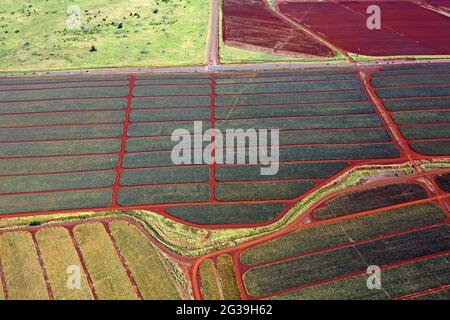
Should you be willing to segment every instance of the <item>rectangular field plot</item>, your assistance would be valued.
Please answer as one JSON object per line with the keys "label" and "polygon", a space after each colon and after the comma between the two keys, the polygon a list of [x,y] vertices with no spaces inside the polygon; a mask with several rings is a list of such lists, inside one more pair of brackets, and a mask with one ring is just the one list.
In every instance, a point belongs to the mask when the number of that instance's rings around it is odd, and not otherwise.
{"label": "rectangular field plot", "polygon": [[187,85],[169,86],[165,85],[161,86],[156,85],[148,86],[139,86],[134,89],[134,95],[138,97],[149,96],[149,97],[154,96],[171,96],[188,95],[186,96],[193,95],[210,95],[211,91],[211,87],[208,83],[208,85]]}
{"label": "rectangular field plot", "polygon": [[441,223],[446,220],[446,215],[438,205],[434,203],[425,203],[392,210],[384,211],[376,214],[358,217],[343,221],[330,223],[319,226],[302,229],[288,234],[284,236],[250,248],[242,252],[240,258],[243,263],[249,265],[254,265],[264,263],[307,253],[331,248],[349,243],[391,234],[399,231]]}
{"label": "rectangular field plot", "polygon": [[328,201],[320,208],[315,210],[313,214],[317,219],[323,220],[351,214],[359,212],[363,212],[397,204],[404,203],[427,198],[429,196],[425,188],[417,184],[393,184],[372,189],[345,194]]}
{"label": "rectangular field plot", "polygon": [[97,208],[106,208],[110,206],[112,197],[112,190],[104,189],[98,190],[66,191],[53,193],[48,193],[20,195],[4,195],[0,197],[0,214],[20,213],[39,212],[62,210]]}
{"label": "rectangular field plot", "polygon": [[450,124],[437,124],[436,125],[416,126],[404,126],[400,128],[401,133],[403,134],[405,138],[412,140],[417,139],[433,139],[446,138],[450,138]]}
{"label": "rectangular field plot", "polygon": [[210,170],[208,166],[195,166],[193,167],[182,167],[160,168],[156,168],[136,170],[127,170],[122,173],[120,184],[123,186],[127,186],[151,184],[187,183],[194,182],[208,182],[210,179]]}
{"label": "rectangular field plot", "polygon": [[295,198],[313,188],[316,184],[312,181],[303,180],[301,181],[265,182],[248,182],[236,183],[218,184],[215,188],[215,196],[217,200],[224,201],[234,201],[257,200],[286,200]]}
{"label": "rectangular field plot", "polygon": [[143,298],[147,300],[180,300],[180,294],[176,286],[176,281],[165,265],[164,258],[142,233],[134,226],[124,221],[116,221],[109,224],[112,236],[126,263],[136,283]]}
{"label": "rectangular field plot", "polygon": [[82,266],[77,252],[75,248],[71,237],[67,229],[59,227],[42,229],[36,233],[36,240],[41,252],[43,262],[48,276],[54,299],[59,300],[85,300],[93,298],[84,272],[81,272],[80,289],[77,290],[69,289],[67,285],[68,277],[68,271],[73,272],[74,268],[78,268],[82,271]]}
{"label": "rectangular field plot", "polygon": [[120,123],[124,121],[124,112],[120,111],[104,111],[100,112],[73,112],[42,114],[11,115],[6,115],[0,116],[0,127],[3,128],[23,126],[37,126],[81,124],[117,123]]}
{"label": "rectangular field plot", "polygon": [[134,122],[153,121],[165,121],[188,120],[209,120],[210,116],[210,108],[193,108],[189,110],[189,112],[181,108],[176,109],[172,109],[162,110],[158,109],[140,110],[132,110],[130,117],[130,121]]}
{"label": "rectangular field plot", "polygon": [[137,97],[133,99],[132,107],[135,109],[150,108],[181,108],[204,107],[210,107],[211,103],[211,98],[208,96],[191,96],[189,97],[184,96],[180,97],[153,97],[141,98]]}
{"label": "rectangular field plot", "polygon": [[53,100],[74,99],[103,98],[108,98],[112,97],[116,98],[121,97],[126,97],[129,90],[127,86],[120,87],[112,87],[106,88],[102,87],[94,88],[80,88],[52,89],[16,91],[0,91],[0,101],[4,102],[19,101]]}
{"label": "rectangular field plot", "polygon": [[60,126],[25,128],[8,128],[0,129],[0,142],[8,142],[31,141],[39,139],[39,141],[54,140],[71,140],[80,139],[103,138],[119,138],[123,133],[123,127],[120,123],[116,125],[79,126]]}
{"label": "rectangular field plot", "polygon": [[227,107],[217,108],[215,111],[215,115],[217,119],[256,118],[287,116],[316,116],[356,114],[370,114],[375,112],[372,105],[367,102],[358,102],[354,103],[320,104],[303,104],[279,106],[274,107],[266,106],[238,107]]}
{"label": "rectangular field plot", "polygon": [[374,78],[372,81],[373,86],[377,88],[382,87],[402,86],[415,85],[444,85],[450,83],[450,75],[433,75],[427,76],[419,75],[415,76],[411,75],[412,76],[396,77],[392,77]]}
{"label": "rectangular field plot", "polygon": [[80,171],[84,170],[88,171],[93,170],[103,170],[114,169],[117,165],[118,155],[94,155],[90,156],[77,156],[57,157],[35,158],[24,158],[14,159],[14,161],[7,159],[0,159],[0,175],[16,175],[65,172]]}
{"label": "rectangular field plot", "polygon": [[450,247],[450,226],[439,226],[434,228],[406,233],[388,238],[373,241],[322,253],[315,254],[258,267],[251,269],[244,274],[244,281],[249,294],[256,296],[271,294],[284,290],[314,283],[358,272],[364,273],[368,265],[387,266],[394,263],[447,251]]}
{"label": "rectangular field plot", "polygon": [[[332,160],[344,160],[349,159],[356,160],[361,159],[384,158],[395,158],[399,156],[399,152],[395,145],[391,144],[381,144],[369,144],[365,145],[361,144],[349,145],[332,145],[322,146],[318,145],[308,146],[292,146],[280,147],[279,154],[279,160],[284,162],[299,161]],[[245,156],[246,159],[250,159],[250,163],[253,164],[251,161],[258,152],[254,147],[249,149],[240,149],[236,150],[234,157],[236,164],[238,158],[241,158]],[[221,149],[217,148],[215,152],[224,153],[226,149]]]}
{"label": "rectangular field plot", "polygon": [[332,102],[356,102],[367,101],[367,97],[362,91],[352,90],[353,91],[333,92],[321,92],[320,94],[314,93],[287,94],[283,95],[277,94],[242,95],[226,95],[216,96],[215,102],[216,106],[229,106],[245,106],[279,104],[309,103]]}
{"label": "rectangular field plot", "polygon": [[215,93],[220,95],[229,94],[246,94],[269,93],[275,93],[273,92],[281,93],[325,91],[344,90],[354,90],[362,88],[358,81],[354,80],[348,81],[337,81],[315,82],[296,82],[274,83],[239,84],[229,84],[217,85],[216,88]]}
{"label": "rectangular field plot", "polygon": [[433,156],[442,156],[449,155],[450,153],[450,140],[431,140],[433,141],[410,142],[409,144],[412,149],[416,152],[420,154],[428,155]]}
{"label": "rectangular field plot", "polygon": [[205,300],[222,300],[223,298],[221,293],[219,280],[217,277],[217,272],[214,263],[214,261],[210,259],[206,259],[200,264],[199,271],[201,287],[202,295]]}
{"label": "rectangular field plot", "polygon": [[199,273],[203,298],[207,300],[241,300],[239,289],[237,285],[236,278],[233,268],[233,262],[231,256],[227,255],[221,255],[217,257],[215,262],[209,258],[201,262],[199,269]]}
{"label": "rectangular field plot", "polygon": [[305,118],[301,117],[297,118],[271,118],[240,120],[220,120],[216,122],[216,127],[222,131],[228,129],[240,129],[247,130],[251,128],[256,129],[276,129],[283,130],[328,129],[353,128],[363,128],[368,127],[381,126],[382,124],[381,120],[375,115],[356,115],[354,116],[345,116],[339,117],[333,116],[329,116]]}
{"label": "rectangular field plot", "polygon": [[93,284],[99,299],[114,299],[133,300],[138,298],[127,276],[126,272],[121,264],[119,257],[104,227],[101,223],[88,223],[90,224],[79,225],[74,228],[74,236],[93,282]]}
{"label": "rectangular field plot", "polygon": [[384,104],[389,111],[402,111],[415,110],[438,109],[445,109],[449,108],[450,104],[450,97],[428,97],[426,98],[399,99],[389,100],[385,100]]}
{"label": "rectangular field plot", "polygon": [[79,173],[55,174],[32,176],[0,177],[0,194],[6,194],[27,193],[43,191],[49,191],[73,189],[102,188],[112,186],[115,178],[115,171],[108,171],[84,172]]}
{"label": "rectangular field plot", "polygon": [[158,186],[139,187],[127,188],[123,188],[119,191],[118,198],[118,203],[125,206],[133,205],[156,204],[178,203],[189,202],[207,202],[210,197],[210,190],[208,184],[184,184],[186,185],[178,184],[180,185]]}
{"label": "rectangular field plot", "polygon": [[39,112],[68,111],[106,110],[116,110],[125,109],[126,104],[126,100],[119,98],[109,99],[104,99],[62,100],[36,101],[14,102],[0,103],[0,115],[9,114],[13,114]]}
{"label": "rectangular field plot", "polygon": [[16,143],[0,144],[0,153],[2,158],[32,157],[33,156],[58,156],[71,155],[94,154],[117,153],[120,149],[120,140],[116,139],[112,139],[108,140],[80,140],[66,141],[44,142],[36,142]]}
{"label": "rectangular field plot", "polygon": [[42,269],[40,265],[34,243],[31,234],[27,232],[14,232],[4,234],[0,236],[0,257],[4,279],[8,292],[8,298],[12,300],[47,300],[49,297]]}
{"label": "rectangular field plot", "polygon": [[217,181],[235,181],[258,180],[271,180],[294,179],[306,179],[321,178],[321,179],[329,177],[337,173],[341,170],[345,168],[348,164],[344,162],[326,162],[322,163],[302,163],[280,164],[278,173],[276,175],[266,176],[261,175],[261,167],[258,165],[246,165],[224,166],[217,166],[215,172],[215,177]]}
{"label": "rectangular field plot", "polygon": [[443,123],[450,122],[450,110],[442,110],[442,111],[412,112],[408,112],[394,113],[393,117],[396,123],[401,125],[416,124],[422,124]]}

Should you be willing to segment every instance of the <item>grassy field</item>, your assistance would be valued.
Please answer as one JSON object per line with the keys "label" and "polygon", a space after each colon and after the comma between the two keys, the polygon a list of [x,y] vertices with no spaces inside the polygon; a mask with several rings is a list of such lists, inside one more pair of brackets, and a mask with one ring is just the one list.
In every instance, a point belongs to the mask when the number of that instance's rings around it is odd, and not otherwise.
{"label": "grassy field", "polygon": [[67,283],[68,276],[67,271],[69,266],[76,266],[82,270],[81,264],[69,233],[65,228],[51,228],[47,229],[43,229],[37,232],[36,237],[38,245],[41,251],[43,261],[48,275],[54,298],[58,300],[82,300],[93,299],[84,273],[81,278],[81,286],[79,290],[72,290],[68,288]]}
{"label": "grassy field", "polygon": [[[0,70],[4,72],[9,71],[27,71],[117,67],[144,67],[194,65],[202,65],[205,60],[205,51],[209,18],[209,1],[201,0],[179,0],[175,1],[157,0],[134,0],[130,1],[120,0],[99,0],[94,2],[86,0],[63,1],[51,0],[46,1],[30,0],[23,2],[4,0],[0,9]],[[67,29],[68,9],[73,6],[79,7],[80,11],[81,28],[71,30]]]}
{"label": "grassy field", "polygon": [[240,300],[241,298],[238,286],[236,280],[236,276],[233,269],[233,262],[231,256],[223,254],[217,257],[217,267],[223,294],[225,300]]}
{"label": "grassy field", "polygon": [[208,259],[203,261],[200,265],[199,270],[201,287],[202,295],[205,300],[221,300],[222,298],[220,287],[220,284],[217,277],[217,272],[213,260]]}
{"label": "grassy field", "polygon": [[100,299],[122,299],[127,300],[136,299],[137,297],[118,258],[113,245],[110,240],[102,224],[98,223],[92,223],[74,227],[74,233],[87,267],[93,280],[93,284]]}
{"label": "grassy field", "polygon": [[3,274],[6,285],[8,289],[8,297],[12,300],[44,300],[48,299],[48,295],[44,279],[41,268],[38,262],[37,255],[32,238],[31,234],[26,232],[17,232],[15,233],[9,233],[5,234],[0,237],[0,259],[2,263]]}
{"label": "grassy field", "polygon": [[110,223],[111,232],[121,253],[124,257],[128,267],[132,273],[135,280],[141,292],[144,299],[159,299],[163,300],[174,299],[180,299],[180,295],[175,286],[171,276],[165,267],[158,255],[156,249],[152,246],[141,232],[133,226],[126,222],[122,221]]}

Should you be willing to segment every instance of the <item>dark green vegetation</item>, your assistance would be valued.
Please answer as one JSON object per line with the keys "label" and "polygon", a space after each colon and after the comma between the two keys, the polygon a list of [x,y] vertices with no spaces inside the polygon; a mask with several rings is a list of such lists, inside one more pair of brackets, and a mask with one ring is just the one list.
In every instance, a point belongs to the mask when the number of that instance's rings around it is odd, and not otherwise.
{"label": "dark green vegetation", "polygon": [[89,190],[87,191],[68,191],[53,193],[31,194],[9,195],[4,195],[0,197],[0,214],[15,213],[42,212],[46,211],[80,209],[99,208],[110,207],[112,195],[112,190]]}
{"label": "dark green vegetation", "polygon": [[182,183],[195,182],[208,182],[210,179],[210,169],[206,166],[197,166],[195,167],[182,167],[160,168],[154,168],[138,170],[126,170],[122,173],[120,183],[123,186],[141,185],[150,184]]}
{"label": "dark green vegetation", "polygon": [[450,246],[450,227],[446,225],[423,230],[409,232],[391,237],[354,245],[340,249],[306,256],[251,269],[243,275],[248,292],[254,296],[264,295],[329,279],[358,272],[364,273],[369,265],[384,266],[398,262],[425,256],[449,250]]}
{"label": "dark green vegetation", "polygon": [[393,116],[395,122],[401,125],[414,124],[422,124],[435,123],[450,122],[450,110],[443,110],[441,111],[414,112],[394,113]]}
{"label": "dark green vegetation", "polygon": [[[382,270],[382,290],[368,290],[367,285],[368,275],[363,275],[344,279],[292,292],[287,294],[276,296],[272,299],[323,299],[334,300],[369,299],[373,300],[378,299],[388,299],[397,298],[420,291],[436,288],[450,283],[450,255],[444,253],[443,255],[387,268]],[[417,297],[416,299],[449,299],[449,291],[441,291]]]}
{"label": "dark green vegetation", "polygon": [[305,104],[283,105],[273,108],[269,106],[236,107],[221,107],[216,109],[215,112],[216,118],[221,119],[255,118],[259,118],[279,116],[314,116],[337,115],[360,114],[370,114],[374,113],[373,106],[367,102],[355,102],[351,103],[340,103],[323,105],[317,104]]}
{"label": "dark green vegetation", "polygon": [[319,82],[315,81],[311,82],[295,82],[257,83],[223,84],[218,84],[216,87],[215,93],[220,95],[227,94],[246,94],[269,93],[288,93],[299,92],[322,91],[341,90],[343,91],[360,89],[361,87],[358,81],[354,80],[347,80],[343,81],[329,81]]}
{"label": "dark green vegetation", "polygon": [[48,140],[80,139],[93,138],[118,138],[122,136],[123,129],[121,124],[115,125],[82,126],[58,126],[39,128],[40,127],[28,128],[10,128],[0,129],[0,142],[8,142],[31,141],[38,137],[43,141]]}
{"label": "dark green vegetation", "polygon": [[438,176],[436,179],[436,181],[438,185],[442,190],[446,192],[450,192],[450,173],[449,173]]}
{"label": "dark green vegetation", "polygon": [[112,169],[108,171],[85,172],[77,173],[55,174],[31,176],[1,177],[0,175],[0,194],[11,194],[29,192],[63,190],[89,188],[99,188],[110,187],[114,184],[115,173]]}
{"label": "dark green vegetation", "polygon": [[450,137],[450,126],[447,124],[435,124],[437,125],[413,126],[405,126],[400,129],[401,133],[408,139],[414,140],[415,139],[431,139],[446,138]]}
{"label": "dark green vegetation", "polygon": [[399,86],[416,85],[439,85],[446,84],[450,83],[450,75],[443,74],[445,75],[433,75],[427,76],[421,75],[405,77],[380,78],[375,78],[372,82],[373,86],[378,88],[381,87]]}
{"label": "dark green vegetation", "polygon": [[[374,73],[373,86],[378,87],[376,91],[386,107],[391,113],[393,119],[400,127],[400,131],[409,142],[410,147],[417,153],[432,156],[442,156],[450,154],[450,132],[448,123],[450,122],[450,97],[450,68],[446,65],[428,65],[414,68],[410,67],[401,69],[396,66],[392,67],[383,67],[381,72]],[[424,141],[414,141],[419,139]]]}
{"label": "dark green vegetation", "polygon": [[123,188],[119,191],[118,198],[118,203],[123,206],[132,205],[155,204],[180,203],[187,202],[205,202],[209,200],[209,186],[206,184],[189,184],[183,185],[178,185],[137,187],[129,188]]}
{"label": "dark green vegetation", "polygon": [[384,235],[391,234],[398,231],[440,223],[446,221],[446,216],[436,203],[425,203],[392,210],[384,211],[376,214],[358,217],[337,222],[330,223],[314,227],[314,226],[306,228],[296,231],[284,236],[250,248],[244,251],[241,255],[241,260],[244,264],[253,265],[267,262],[334,247],[355,241],[359,241]]}
{"label": "dark green vegetation", "polygon": [[450,300],[450,289],[443,289],[445,290],[441,290],[429,293],[425,293],[425,294],[417,296],[411,299],[412,300]]}
{"label": "dark green vegetation", "polygon": [[449,155],[450,153],[450,140],[431,140],[433,141],[410,142],[410,145],[412,149],[418,153],[432,156],[436,156]]}
{"label": "dark green vegetation", "polygon": [[236,183],[218,184],[215,189],[215,195],[217,200],[224,201],[264,200],[286,200],[293,199],[299,196],[315,186],[316,184],[312,181],[286,181],[284,182],[248,182]]}
{"label": "dark green vegetation", "polygon": [[446,97],[428,97],[424,98],[405,99],[395,100],[389,100],[383,101],[388,110],[392,111],[415,110],[438,109],[447,109],[450,103],[450,98]]}
{"label": "dark green vegetation", "polygon": [[258,165],[246,165],[224,166],[217,166],[215,172],[215,177],[217,181],[234,181],[257,180],[270,180],[295,179],[326,178],[338,173],[341,170],[345,168],[348,164],[344,162],[333,162],[319,163],[313,162],[315,163],[298,163],[280,164],[278,174],[271,176],[261,176],[261,167]]}
{"label": "dark green vegetation", "polygon": [[264,203],[260,204],[219,204],[184,206],[176,206],[167,208],[166,210],[170,215],[188,222],[199,224],[229,224],[250,223],[267,222],[273,220],[285,207],[285,205],[281,203]]}
{"label": "dark green vegetation", "polygon": [[[140,74],[133,76],[84,76],[15,79],[0,79],[0,178],[5,212],[21,212],[21,203],[13,203],[18,192],[27,200],[24,210],[59,210],[85,208],[136,206],[152,209],[152,205],[180,204],[168,213],[198,225],[268,223],[287,210],[286,203],[304,194],[345,170],[348,166],[376,159],[397,158],[400,154],[364,91],[353,70],[343,69],[330,70],[312,69],[292,72],[281,71],[216,74],[196,73],[174,74]],[[202,121],[202,133],[211,128],[213,114],[215,128],[224,132],[228,129],[280,129],[280,158],[280,170],[273,176],[261,176],[261,169],[269,165],[255,165],[254,156],[259,148],[236,149],[234,163],[243,155],[247,164],[218,165],[214,168],[193,158],[177,167],[172,158],[172,150],[179,142],[171,137],[175,130],[185,130],[177,136],[181,138],[194,131],[194,121]],[[224,152],[216,135],[216,153]],[[212,142],[212,137],[202,142],[203,149]],[[68,190],[74,190],[72,197],[66,201]],[[103,50],[95,45],[94,55]],[[235,145],[242,137],[237,134]],[[89,200],[84,198],[92,190]],[[236,202],[235,206],[226,202]]]}
{"label": "dark green vegetation", "polygon": [[380,208],[411,201],[423,199],[429,197],[427,192],[422,186],[415,184],[394,184],[371,189],[345,194],[328,201],[320,208],[314,211],[314,217],[321,220],[328,219],[351,214]]}

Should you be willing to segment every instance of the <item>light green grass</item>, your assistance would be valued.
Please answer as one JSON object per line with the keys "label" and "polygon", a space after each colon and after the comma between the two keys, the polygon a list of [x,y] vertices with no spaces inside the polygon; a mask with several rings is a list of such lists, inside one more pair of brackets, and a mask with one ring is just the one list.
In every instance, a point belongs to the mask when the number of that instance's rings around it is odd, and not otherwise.
{"label": "light green grass", "polygon": [[359,62],[372,62],[376,61],[393,60],[419,60],[440,59],[449,59],[450,55],[439,55],[407,56],[409,55],[403,56],[370,56],[362,55],[351,53],[349,53],[349,55],[354,61]]}
{"label": "light green grass", "polygon": [[[31,0],[25,1],[3,0],[0,9],[0,71],[6,72],[79,69],[117,67],[148,67],[194,65],[201,65],[205,63],[205,55],[209,18],[209,0],[99,0],[95,1],[81,0],[66,1],[62,0]],[[68,17],[66,11],[71,6],[78,6],[81,10],[81,30],[68,30],[66,21]],[[92,45],[96,48],[96,52],[89,52]]]}

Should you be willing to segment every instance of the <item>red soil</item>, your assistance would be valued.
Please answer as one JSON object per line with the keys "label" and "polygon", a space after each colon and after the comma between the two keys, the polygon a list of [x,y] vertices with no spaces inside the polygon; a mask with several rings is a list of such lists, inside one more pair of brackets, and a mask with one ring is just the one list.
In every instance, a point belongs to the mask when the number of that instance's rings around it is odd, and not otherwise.
{"label": "red soil", "polygon": [[400,2],[384,2],[375,2],[381,8],[382,30],[368,30],[366,23],[369,16],[366,12],[368,4],[363,2],[320,3],[316,2],[288,2],[279,4],[280,10],[288,16],[320,33],[329,41],[349,52],[373,56],[426,55],[437,55],[450,54],[450,45],[448,41],[450,37],[450,18],[424,8],[412,3]]}
{"label": "red soil", "polygon": [[275,53],[281,53],[294,56],[333,57],[334,53],[327,47],[300,30],[291,25],[275,14],[268,6],[266,0],[223,0],[223,39],[226,44],[243,48],[254,48]]}
{"label": "red soil", "polygon": [[450,1],[448,0],[426,0],[426,4],[427,3],[436,7],[439,7],[444,8],[448,10],[450,10]]}

